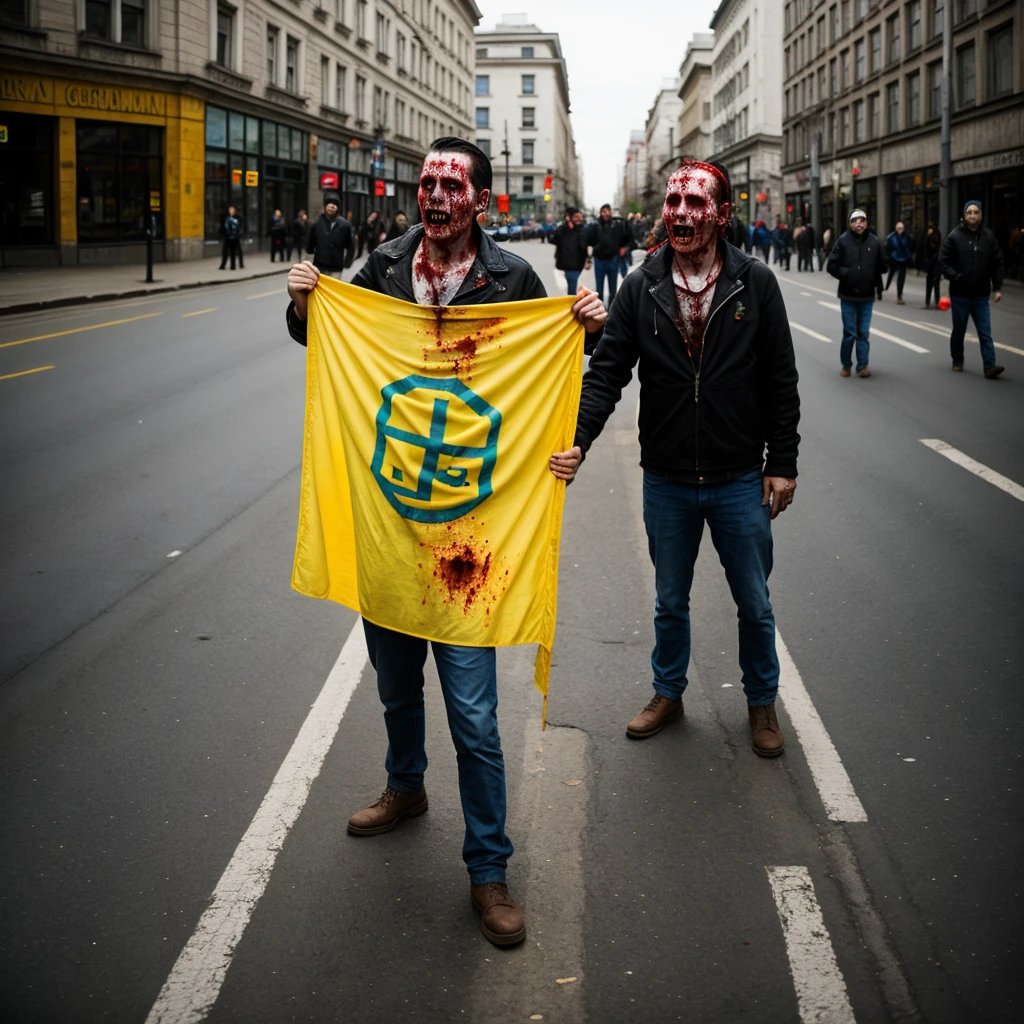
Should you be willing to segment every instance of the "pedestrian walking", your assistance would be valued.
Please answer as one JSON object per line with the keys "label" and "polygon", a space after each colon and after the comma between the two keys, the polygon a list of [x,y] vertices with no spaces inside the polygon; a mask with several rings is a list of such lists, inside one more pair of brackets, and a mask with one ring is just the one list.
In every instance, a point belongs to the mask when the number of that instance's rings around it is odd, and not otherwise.
{"label": "pedestrian walking", "polygon": [[769,263],[771,244],[771,234],[768,230],[764,222],[760,220],[756,222],[752,238],[754,249],[760,252],[765,265]]}
{"label": "pedestrian walking", "polygon": [[324,211],[310,229],[306,247],[307,252],[313,255],[313,263],[320,272],[341,280],[343,270],[351,266],[355,246],[351,224],[344,218],[339,216],[340,203],[338,193],[328,192],[324,194]]}
{"label": "pedestrian walking", "polygon": [[297,258],[301,259],[309,234],[309,224],[306,209],[300,209],[291,225],[288,250],[288,261],[292,259],[292,250],[294,249]]}
{"label": "pedestrian walking", "polygon": [[904,305],[903,292],[907,269],[913,258],[913,242],[910,235],[906,231],[904,222],[900,220],[895,223],[894,230],[887,236],[885,250],[889,266],[888,275],[884,290],[888,291],[894,276],[896,276],[897,290],[897,304]]}
{"label": "pedestrian walking", "polygon": [[798,257],[798,272],[805,271],[814,273],[815,234],[813,225],[805,224],[799,230],[799,234],[795,240]]}
{"label": "pedestrian walking", "polygon": [[605,294],[605,283],[607,282],[607,304],[610,309],[615,297],[620,266],[620,257],[624,256],[631,239],[629,231],[622,219],[613,217],[611,205],[604,203],[599,212],[599,219],[587,227],[587,243],[592,253],[598,295],[603,299]]}
{"label": "pedestrian walking", "polygon": [[791,270],[791,258],[793,243],[793,238],[792,231],[786,223],[780,222],[777,227],[777,242],[778,262],[781,268],[788,272]]}
{"label": "pedestrian walking", "polygon": [[590,264],[587,253],[587,246],[583,221],[583,215],[577,208],[571,207],[566,210],[565,220],[556,228],[553,240],[555,248],[555,267],[565,274],[567,286],[567,294],[571,296],[577,293],[579,278],[583,270],[588,268]]}
{"label": "pedestrian walking", "polygon": [[399,210],[396,214],[388,231],[386,237],[386,241],[391,241],[405,233],[409,227],[409,221],[407,216],[404,211]]}
{"label": "pedestrian walking", "polygon": [[785,742],[774,709],[779,677],[774,618],[767,585],[772,565],[771,522],[791,504],[796,489],[799,405],[795,359],[786,310],[777,278],[764,266],[723,239],[731,208],[728,174],[719,165],[687,160],[668,180],[663,211],[668,238],[623,285],[584,377],[574,447],[552,459],[564,478],[571,479],[609,417],[636,368],[640,384],[639,422],[645,527],[655,574],[655,644],[651,659],[654,696],[625,729],[631,739],[649,738],[682,715],[690,652],[690,587],[706,521],[739,611],[739,657],[754,752],[766,758],[782,754]]}
{"label": "pedestrian walking", "polygon": [[821,248],[818,254],[819,260],[819,267],[826,268],[827,259],[831,249],[833,235],[831,227],[826,227],[823,232],[821,242]]}
{"label": "pedestrian walking", "polygon": [[937,306],[941,295],[941,274],[939,259],[942,241],[942,236],[934,224],[930,224],[926,237],[925,249],[926,271],[926,309],[930,308],[933,293]]}
{"label": "pedestrian walking", "polygon": [[286,256],[285,248],[289,232],[288,226],[280,209],[275,209],[271,219],[268,232],[271,242],[271,263],[275,262],[275,256],[279,256],[281,262],[285,262]]}
{"label": "pedestrian walking", "polygon": [[381,232],[380,215],[377,210],[371,210],[366,220],[359,230],[358,235],[358,247],[357,258],[361,257],[364,247],[368,254],[373,252],[381,241]]}
{"label": "pedestrian walking", "polygon": [[840,352],[841,376],[850,377],[854,346],[856,348],[856,369],[858,377],[867,378],[872,375],[869,366],[869,334],[875,293],[881,288],[882,276],[887,266],[885,256],[876,236],[868,230],[866,213],[861,209],[854,209],[849,216],[850,228],[838,238],[828,258],[827,269],[829,274],[839,280],[838,291],[841,307],[843,334]]}
{"label": "pedestrian walking", "polygon": [[961,223],[951,231],[941,246],[939,260],[941,272],[950,282],[949,286],[953,325],[950,342],[953,371],[962,372],[964,364],[964,338],[969,317],[973,320],[978,334],[985,378],[994,379],[1004,372],[1004,367],[996,363],[991,327],[989,294],[997,304],[1001,299],[1004,268],[1002,251],[993,231],[982,224],[982,203],[972,199],[964,205]]}
{"label": "pedestrian walking", "polygon": [[[465,824],[463,857],[469,872],[471,898],[481,916],[483,934],[495,945],[508,946],[524,941],[526,930],[522,912],[506,886],[506,866],[514,850],[505,832],[506,798],[504,763],[498,729],[495,648],[447,645],[383,628],[363,619],[369,659],[376,673],[388,739],[387,784],[380,798],[350,818],[347,831],[358,837],[388,832],[403,820],[426,812],[428,804],[424,783],[425,753],[423,670],[429,646],[433,651],[459,766],[459,785]],[[492,180],[491,160],[473,144],[457,138],[436,139],[422,166],[418,194],[421,222],[371,255],[352,283],[402,300],[412,297],[421,305],[464,305],[544,298],[545,289],[528,262],[496,246],[486,233],[473,229],[474,216],[487,210]],[[320,275],[309,262],[293,265],[287,286],[292,300],[285,315],[290,335],[305,345],[307,301]],[[601,330],[606,314],[597,295],[584,289],[572,310],[590,333]]]}
{"label": "pedestrian walking", "polygon": [[243,225],[234,206],[230,206],[222,226],[222,236],[224,240],[224,246],[222,250],[222,261],[219,269],[224,270],[230,255],[230,270],[235,271],[236,258],[240,269],[244,269],[244,261],[241,246],[241,241],[243,233]]}

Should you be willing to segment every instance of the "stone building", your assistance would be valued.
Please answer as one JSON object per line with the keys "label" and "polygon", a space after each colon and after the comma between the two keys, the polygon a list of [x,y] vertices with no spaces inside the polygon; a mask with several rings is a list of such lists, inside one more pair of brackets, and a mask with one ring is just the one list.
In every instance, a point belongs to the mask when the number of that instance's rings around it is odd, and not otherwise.
{"label": "stone building", "polygon": [[771,225],[783,211],[781,168],[782,130],[782,66],[779,58],[782,48],[783,0],[722,0],[709,25],[713,31],[711,102],[712,158],[727,166],[733,186],[734,210],[745,224],[761,219]]}
{"label": "stone building", "polygon": [[787,204],[806,217],[810,199],[810,150],[814,132],[820,136],[821,223],[843,227],[853,206],[864,207],[872,229],[886,233],[902,218],[920,247],[930,224],[940,225],[939,194],[943,19],[952,12],[951,96],[952,224],[966,199],[982,199],[986,218],[1000,239],[1012,274],[1021,277],[1021,233],[1024,215],[1024,2],[1017,0],[793,0],[785,6],[784,178]]}
{"label": "stone building", "polygon": [[301,206],[318,216],[324,187],[336,190],[358,223],[375,207],[388,218],[401,207],[415,219],[418,169],[430,141],[441,134],[472,135],[473,32],[481,16],[473,0],[144,0],[6,0],[0,10],[0,258],[4,265],[138,262],[143,258],[146,227],[155,227],[158,259],[184,260],[218,252],[218,232],[229,203],[243,215],[246,249],[266,247],[269,218],[278,207],[290,220]]}
{"label": "stone building", "polygon": [[644,204],[644,192],[647,181],[647,157],[645,141],[645,131],[633,129],[630,133],[630,140],[625,154],[620,187],[612,204],[616,212],[625,215],[632,212],[642,212]]}
{"label": "stone building", "polygon": [[679,156],[707,161],[711,155],[711,112],[712,108],[711,73],[714,36],[710,33],[695,33],[689,44],[679,70],[679,96],[681,103],[677,134],[677,152]]}
{"label": "stone building", "polygon": [[676,143],[682,104],[679,94],[680,82],[678,78],[664,79],[648,113],[645,125],[644,144],[646,155],[645,181],[643,194],[644,212],[650,214],[660,210],[663,203],[667,179],[679,164]]}
{"label": "stone building", "polygon": [[[494,169],[494,193],[510,195],[510,215],[516,218],[531,216],[541,220],[548,212],[560,218],[568,206],[582,207],[582,182],[571,121],[568,76],[557,33],[544,32],[520,14],[508,14],[491,30],[476,30],[475,125],[477,144],[491,156]],[[551,189],[543,187],[550,176]],[[496,212],[496,199],[492,201],[492,213]]]}

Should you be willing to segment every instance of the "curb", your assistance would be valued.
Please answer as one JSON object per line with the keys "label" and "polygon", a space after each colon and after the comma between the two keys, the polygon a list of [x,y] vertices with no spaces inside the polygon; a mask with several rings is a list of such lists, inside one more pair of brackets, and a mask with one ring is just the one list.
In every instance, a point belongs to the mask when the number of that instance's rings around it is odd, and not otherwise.
{"label": "curb", "polygon": [[54,308],[81,305],[115,299],[140,297],[203,287],[223,285],[261,279],[279,275],[284,271],[275,269],[250,275],[244,278],[219,278],[211,280],[191,281],[176,285],[136,288],[122,291],[63,297],[10,305],[0,307],[0,317]]}

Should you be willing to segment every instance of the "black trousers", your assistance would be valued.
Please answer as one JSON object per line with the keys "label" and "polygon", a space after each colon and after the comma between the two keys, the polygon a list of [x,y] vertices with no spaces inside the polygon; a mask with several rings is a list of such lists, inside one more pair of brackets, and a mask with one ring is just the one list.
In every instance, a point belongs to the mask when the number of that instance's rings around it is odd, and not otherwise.
{"label": "black trousers", "polygon": [[893,262],[890,266],[885,288],[887,291],[895,275],[897,279],[897,297],[902,298],[907,269],[907,264]]}
{"label": "black trousers", "polygon": [[238,262],[239,268],[244,269],[244,262],[240,239],[230,239],[225,241],[222,253],[222,261],[220,269],[224,269],[229,257],[231,262],[231,270],[235,270],[236,255]]}
{"label": "black trousers", "polygon": [[937,269],[928,272],[926,280],[926,305],[930,305],[932,292],[934,291],[936,304],[941,297],[941,274]]}

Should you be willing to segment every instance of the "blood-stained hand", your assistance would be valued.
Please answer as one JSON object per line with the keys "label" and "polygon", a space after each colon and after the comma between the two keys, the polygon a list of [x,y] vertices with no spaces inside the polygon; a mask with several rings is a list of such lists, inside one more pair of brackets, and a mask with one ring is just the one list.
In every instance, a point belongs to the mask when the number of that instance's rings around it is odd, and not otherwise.
{"label": "blood-stained hand", "polygon": [[764,476],[763,481],[763,494],[762,507],[771,503],[771,520],[773,520],[792,503],[797,483],[796,479]]}
{"label": "blood-stained hand", "polygon": [[553,454],[549,461],[549,469],[556,478],[566,481],[567,484],[572,482],[582,461],[582,452],[580,446],[575,446],[567,451]]}
{"label": "blood-stained hand", "polygon": [[289,272],[287,280],[287,291],[295,306],[295,313],[299,320],[306,320],[307,314],[308,295],[317,285],[320,274],[319,270],[309,261],[304,261],[293,265]]}
{"label": "blood-stained hand", "polygon": [[585,328],[588,333],[593,333],[599,330],[607,320],[608,314],[598,293],[580,285],[577,292],[577,298],[572,308],[573,314]]}

